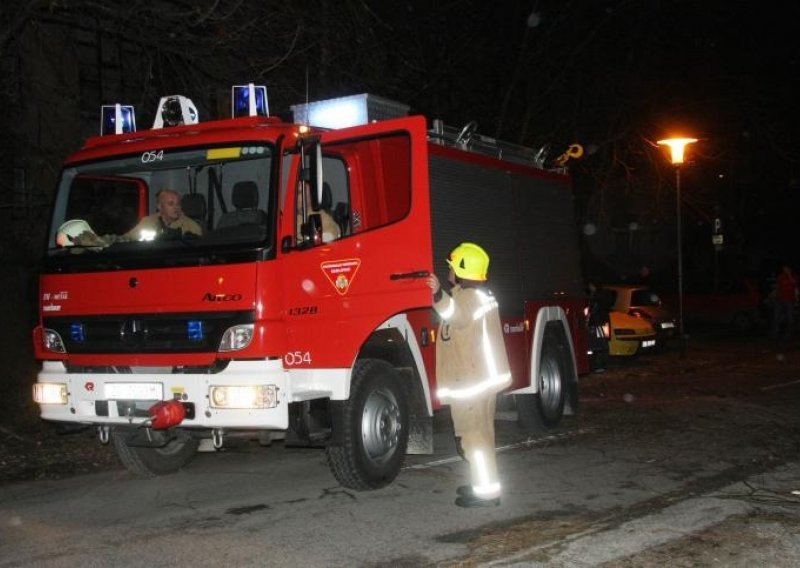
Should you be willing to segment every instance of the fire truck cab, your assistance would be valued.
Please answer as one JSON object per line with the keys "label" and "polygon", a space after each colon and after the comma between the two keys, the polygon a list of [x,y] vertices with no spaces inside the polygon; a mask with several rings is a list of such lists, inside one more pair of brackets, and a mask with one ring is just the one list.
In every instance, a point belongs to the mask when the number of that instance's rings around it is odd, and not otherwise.
{"label": "fire truck cab", "polygon": [[102,442],[112,442],[124,466],[142,477],[176,472],[192,458],[200,445],[221,448],[227,436],[243,435],[325,448],[332,472],[342,485],[367,490],[389,484],[400,470],[404,454],[432,452],[432,415],[440,406],[435,396],[435,351],[437,323],[426,278],[435,271],[444,282],[448,252],[464,239],[480,243],[491,255],[490,285],[499,302],[513,378],[512,394],[521,419],[532,429],[555,428],[565,412],[578,410],[578,375],[587,371],[584,307],[570,180],[564,169],[546,170],[535,152],[475,134],[473,124],[458,130],[408,114],[407,106],[367,94],[294,106],[292,123],[269,116],[266,89],[251,84],[232,89],[232,118],[202,122],[191,100],[178,96],[162,98],[152,129],[136,131],[133,109],[118,104],[103,108],[103,132],[65,161],[56,194],[40,289],[40,321],[34,332],[35,356],[43,364],[33,391],[44,420],[95,427]]}

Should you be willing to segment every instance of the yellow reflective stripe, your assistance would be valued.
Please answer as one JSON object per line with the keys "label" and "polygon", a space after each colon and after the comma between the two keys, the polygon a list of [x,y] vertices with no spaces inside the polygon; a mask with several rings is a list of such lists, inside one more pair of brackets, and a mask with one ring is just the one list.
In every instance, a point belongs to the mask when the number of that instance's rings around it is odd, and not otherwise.
{"label": "yellow reflective stripe", "polygon": [[448,305],[444,310],[440,312],[440,316],[445,320],[450,318],[454,315],[455,311],[455,303],[451,296],[445,294],[448,301]]}
{"label": "yellow reflective stripe", "polygon": [[498,304],[494,298],[482,291],[476,290],[479,298],[482,304],[473,314],[473,320],[477,320],[481,318],[494,309],[498,308]]}
{"label": "yellow reflective stripe", "polygon": [[460,389],[441,388],[437,390],[437,396],[441,399],[451,398],[452,399],[466,399],[478,395],[495,386],[506,383],[511,380],[511,373],[504,373],[504,374],[489,378],[473,386]]}
{"label": "yellow reflective stripe", "polygon": [[479,484],[472,484],[473,491],[476,495],[483,496],[490,496],[489,498],[495,497],[499,495],[501,488],[500,483],[490,479],[484,456],[482,451],[476,450],[473,454],[473,459],[475,463],[479,479]]}

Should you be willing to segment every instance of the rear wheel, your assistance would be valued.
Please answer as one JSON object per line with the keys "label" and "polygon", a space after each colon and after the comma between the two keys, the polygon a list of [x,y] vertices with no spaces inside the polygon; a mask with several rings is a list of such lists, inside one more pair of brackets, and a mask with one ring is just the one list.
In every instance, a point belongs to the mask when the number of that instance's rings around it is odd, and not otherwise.
{"label": "rear wheel", "polygon": [[408,438],[408,404],[406,394],[397,372],[388,363],[375,359],[365,359],[357,362],[353,374],[349,399],[343,402],[340,428],[338,441],[329,445],[326,449],[327,460],[332,473],[343,486],[357,490],[376,489],[390,484],[400,471],[406,450]]}
{"label": "rear wheel", "polygon": [[545,330],[542,347],[539,372],[536,378],[538,390],[536,394],[516,395],[515,399],[517,407],[519,422],[524,429],[532,433],[539,433],[548,431],[557,427],[563,418],[565,403],[570,377],[568,370],[568,350],[563,330],[553,326],[548,326]]}
{"label": "rear wheel", "polygon": [[114,448],[120,460],[127,469],[139,477],[148,478],[175,473],[181,469],[192,460],[197,451],[199,441],[183,431],[179,431],[179,435],[164,446],[159,448],[132,446],[128,444],[130,430],[124,429],[115,429],[112,436]]}

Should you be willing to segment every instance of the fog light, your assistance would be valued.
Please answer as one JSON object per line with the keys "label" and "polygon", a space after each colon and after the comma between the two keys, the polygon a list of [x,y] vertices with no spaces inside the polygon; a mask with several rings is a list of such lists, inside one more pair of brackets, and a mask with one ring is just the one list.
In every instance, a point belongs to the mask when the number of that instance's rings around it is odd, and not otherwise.
{"label": "fog light", "polygon": [[258,409],[273,408],[277,406],[277,393],[278,389],[276,385],[257,385],[243,386],[214,386],[210,387],[210,392],[211,406],[215,408],[240,409]]}
{"label": "fog light", "polygon": [[56,331],[51,329],[44,329],[42,337],[44,349],[51,352],[58,353],[67,353],[62,339]]}
{"label": "fog light", "polygon": [[223,334],[218,350],[220,352],[240,350],[246,348],[252,340],[254,332],[254,324],[242,324],[227,329]]}
{"label": "fog light", "polygon": [[36,403],[41,404],[67,404],[67,386],[63,383],[35,383],[33,386],[33,398]]}

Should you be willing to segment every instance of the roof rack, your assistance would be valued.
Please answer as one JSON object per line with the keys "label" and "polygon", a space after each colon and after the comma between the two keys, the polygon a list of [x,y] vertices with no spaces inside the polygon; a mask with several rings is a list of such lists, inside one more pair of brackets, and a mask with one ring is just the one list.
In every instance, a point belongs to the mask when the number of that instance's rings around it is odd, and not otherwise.
{"label": "roof rack", "polygon": [[[552,169],[544,166],[545,161],[548,156],[547,148],[543,147],[538,150],[502,141],[476,133],[477,123],[473,120],[462,128],[445,125],[441,119],[434,119],[431,128],[428,132],[429,139],[432,143],[455,148],[507,161],[535,167],[541,169]],[[551,168],[557,171],[563,168]]]}

